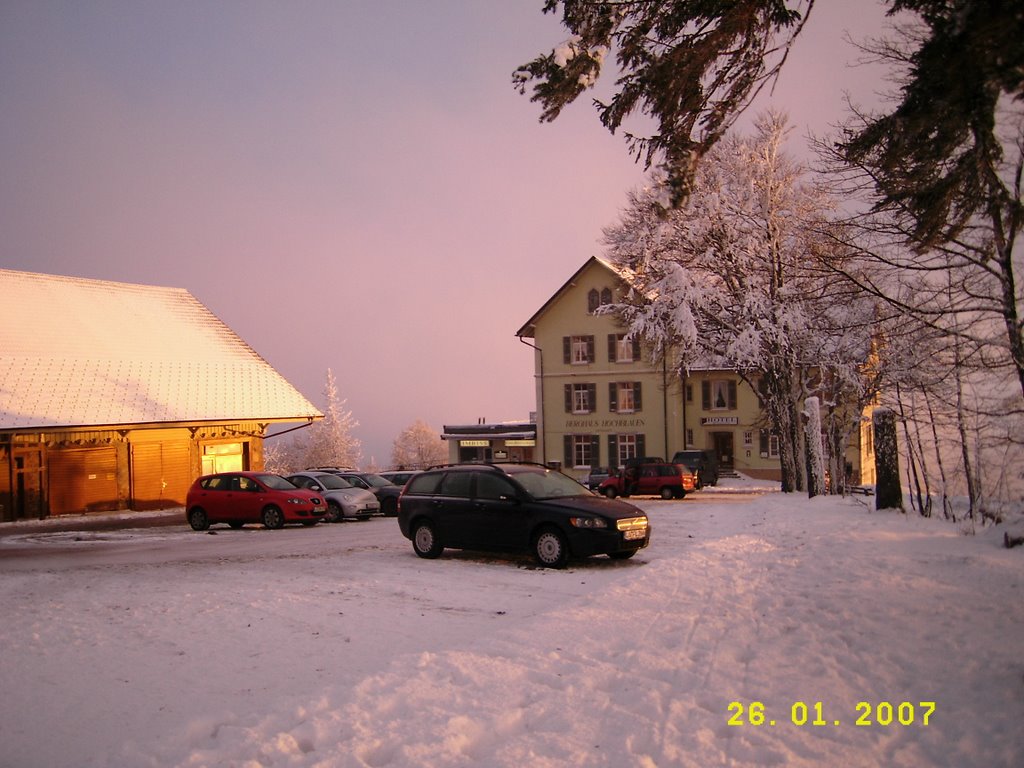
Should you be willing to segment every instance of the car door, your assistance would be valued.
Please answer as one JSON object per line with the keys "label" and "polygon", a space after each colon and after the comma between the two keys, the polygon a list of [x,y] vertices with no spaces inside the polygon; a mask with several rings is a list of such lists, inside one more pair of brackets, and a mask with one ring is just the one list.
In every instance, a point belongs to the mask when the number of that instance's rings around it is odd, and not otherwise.
{"label": "car door", "polygon": [[239,520],[249,522],[255,522],[260,520],[265,495],[261,486],[252,478],[242,475],[234,475],[232,479],[228,502],[230,519]]}
{"label": "car door", "polygon": [[527,511],[519,497],[518,489],[507,478],[493,472],[477,472],[475,476],[473,500],[467,519],[467,531],[481,548],[506,551],[521,550],[528,546],[528,528]]}
{"label": "car door", "polygon": [[445,474],[432,501],[433,517],[437,523],[440,535],[445,545],[460,548],[470,548],[480,545],[474,541],[471,531],[472,523],[472,493],[473,473],[466,471],[452,471]]}
{"label": "car door", "polygon": [[225,520],[224,511],[229,495],[232,475],[218,475],[210,478],[203,487],[203,492],[200,498],[200,504],[206,512],[210,522],[217,522]]}
{"label": "car door", "polygon": [[660,489],[660,478],[657,465],[644,465],[640,467],[640,472],[638,480],[638,487],[636,493],[642,495],[648,495],[657,494]]}

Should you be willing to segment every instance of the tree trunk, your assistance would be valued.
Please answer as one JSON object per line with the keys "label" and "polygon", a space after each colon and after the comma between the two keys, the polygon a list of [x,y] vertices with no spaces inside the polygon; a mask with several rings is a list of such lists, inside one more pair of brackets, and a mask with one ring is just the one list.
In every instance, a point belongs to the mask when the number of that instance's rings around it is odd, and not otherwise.
{"label": "tree trunk", "polygon": [[900,483],[899,456],[895,413],[888,409],[880,408],[873,412],[873,439],[876,467],[876,509],[897,509],[904,512],[902,491]]}
{"label": "tree trunk", "polygon": [[807,463],[807,490],[809,499],[825,493],[825,470],[823,453],[819,397],[808,397],[805,401],[804,415],[806,419],[805,424],[806,453]]}

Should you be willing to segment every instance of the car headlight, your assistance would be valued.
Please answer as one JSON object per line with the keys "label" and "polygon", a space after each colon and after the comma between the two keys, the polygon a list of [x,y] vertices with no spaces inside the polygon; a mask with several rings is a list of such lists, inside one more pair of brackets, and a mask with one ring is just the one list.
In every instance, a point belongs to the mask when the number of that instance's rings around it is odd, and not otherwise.
{"label": "car headlight", "polygon": [[306,500],[299,498],[288,498],[286,503],[297,504],[306,504],[311,503]]}
{"label": "car headlight", "polygon": [[569,519],[572,526],[579,528],[602,529],[608,527],[607,521],[602,518],[594,517],[574,517]]}

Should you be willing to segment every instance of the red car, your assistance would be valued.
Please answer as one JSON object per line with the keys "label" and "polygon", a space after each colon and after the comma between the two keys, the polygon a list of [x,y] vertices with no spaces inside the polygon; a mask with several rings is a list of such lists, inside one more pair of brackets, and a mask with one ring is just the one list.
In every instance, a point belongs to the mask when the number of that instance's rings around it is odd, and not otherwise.
{"label": "red car", "polygon": [[194,482],[187,495],[186,506],[187,520],[193,529],[198,531],[207,530],[212,523],[226,523],[233,528],[239,528],[248,523],[262,523],[267,529],[278,529],[289,523],[316,524],[327,514],[327,507],[323,497],[314,492],[299,488],[279,475],[262,472],[243,471],[214,474],[201,477]]}
{"label": "red car", "polygon": [[643,463],[621,469],[600,484],[598,492],[610,498],[618,496],[627,497],[631,495],[660,495],[662,499],[684,498],[688,492],[696,491],[696,477],[685,465],[669,463]]}

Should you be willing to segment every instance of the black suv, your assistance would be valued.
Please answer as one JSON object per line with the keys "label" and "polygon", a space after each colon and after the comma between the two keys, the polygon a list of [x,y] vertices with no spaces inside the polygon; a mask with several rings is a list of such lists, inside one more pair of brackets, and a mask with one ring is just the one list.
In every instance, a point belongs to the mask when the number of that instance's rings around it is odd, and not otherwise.
{"label": "black suv", "polygon": [[445,547],[486,551],[531,552],[541,566],[563,568],[569,558],[605,554],[614,559],[628,559],[650,542],[650,525],[644,512],[630,504],[597,496],[564,474],[538,464],[473,464],[448,465],[428,470],[410,479],[399,500],[398,520],[402,535],[411,540],[417,556],[437,559]]}
{"label": "black suv", "polygon": [[672,463],[686,465],[697,477],[697,490],[705,485],[716,486],[719,478],[719,470],[718,457],[714,451],[708,450],[689,449],[677,452],[673,457]]}

